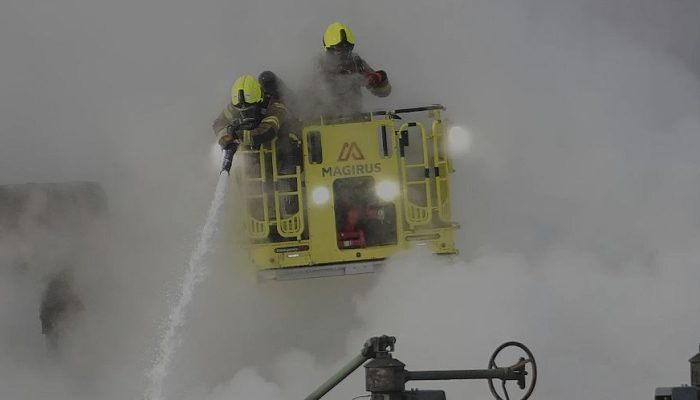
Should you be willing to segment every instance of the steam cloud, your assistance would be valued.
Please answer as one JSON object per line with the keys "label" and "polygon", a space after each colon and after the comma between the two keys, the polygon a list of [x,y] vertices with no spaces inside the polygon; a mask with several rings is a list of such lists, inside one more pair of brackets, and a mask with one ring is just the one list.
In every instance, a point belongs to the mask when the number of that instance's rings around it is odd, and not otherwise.
{"label": "steam cloud", "polygon": [[[499,342],[516,338],[531,346],[541,366],[539,397],[649,397],[654,386],[687,382],[687,358],[697,345],[699,300],[694,284],[699,281],[700,123],[699,5],[691,0],[658,5],[652,1],[547,0],[513,1],[376,2],[266,1],[249,3],[130,1],[100,3],[77,0],[4,3],[0,15],[0,139],[0,182],[95,180],[106,189],[110,207],[109,248],[100,256],[89,257],[74,277],[84,307],[56,357],[46,354],[37,314],[46,272],[40,266],[62,250],[55,242],[32,239],[46,246],[30,246],[2,232],[0,291],[0,397],[22,399],[139,398],[146,385],[145,373],[154,357],[160,328],[218,179],[208,157],[213,136],[208,127],[226,101],[230,84],[236,75],[272,69],[297,91],[308,78],[308,64],[320,47],[320,34],[327,23],[342,19],[356,31],[357,50],[373,67],[388,70],[394,91],[388,99],[366,98],[368,108],[444,103],[454,123],[468,127],[473,136],[469,154],[457,161],[455,209],[463,260],[450,264],[425,255],[398,255],[381,275],[257,285],[243,256],[226,240],[209,278],[198,287],[185,327],[183,344],[166,383],[166,396],[173,399],[286,398],[304,396],[354,353],[369,335],[388,333],[398,336],[398,356],[412,368],[481,368]],[[447,395],[488,398],[483,383],[450,383]],[[362,394],[359,374],[330,395],[341,398]],[[17,255],[30,248],[26,269],[16,268]]]}

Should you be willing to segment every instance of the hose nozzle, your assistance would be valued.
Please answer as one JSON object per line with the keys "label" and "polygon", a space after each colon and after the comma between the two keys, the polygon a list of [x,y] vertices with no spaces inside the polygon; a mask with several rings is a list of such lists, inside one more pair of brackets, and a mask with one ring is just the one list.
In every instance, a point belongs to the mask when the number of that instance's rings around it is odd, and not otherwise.
{"label": "hose nozzle", "polygon": [[232,165],[232,161],[235,150],[230,148],[224,150],[224,156],[220,173],[226,172],[229,176],[230,174],[230,170]]}

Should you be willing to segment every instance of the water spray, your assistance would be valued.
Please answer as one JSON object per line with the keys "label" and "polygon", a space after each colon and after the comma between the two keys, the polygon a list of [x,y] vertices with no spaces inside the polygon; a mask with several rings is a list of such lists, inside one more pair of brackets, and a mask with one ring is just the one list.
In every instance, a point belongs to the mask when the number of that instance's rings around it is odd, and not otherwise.
{"label": "water spray", "polygon": [[184,323],[187,306],[192,300],[195,287],[204,277],[206,273],[206,259],[211,251],[223,207],[227,187],[228,175],[220,174],[213,199],[209,209],[205,223],[200,235],[199,240],[190,257],[189,262],[178,291],[178,296],[170,312],[165,330],[161,340],[156,360],[148,374],[151,383],[144,397],[148,400],[162,400],[164,382],[172,362],[174,353],[180,342],[180,329]]}

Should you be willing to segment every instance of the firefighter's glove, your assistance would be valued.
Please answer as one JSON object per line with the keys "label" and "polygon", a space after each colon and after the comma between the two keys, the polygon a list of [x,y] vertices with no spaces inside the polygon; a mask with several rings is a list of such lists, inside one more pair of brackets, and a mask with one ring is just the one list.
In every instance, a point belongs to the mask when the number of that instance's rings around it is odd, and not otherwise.
{"label": "firefighter's glove", "polygon": [[366,81],[369,88],[376,88],[380,86],[386,82],[387,78],[386,72],[379,70],[380,71],[369,72],[365,74]]}
{"label": "firefighter's glove", "polygon": [[233,146],[236,146],[239,141],[233,134],[229,133],[220,136],[218,143],[221,146],[222,150],[226,150],[228,148],[233,148]]}

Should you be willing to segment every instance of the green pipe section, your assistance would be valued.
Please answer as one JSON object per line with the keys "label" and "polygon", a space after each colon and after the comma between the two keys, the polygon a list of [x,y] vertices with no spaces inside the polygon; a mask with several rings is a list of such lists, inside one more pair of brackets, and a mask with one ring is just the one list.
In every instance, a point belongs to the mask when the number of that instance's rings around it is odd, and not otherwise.
{"label": "green pipe section", "polygon": [[304,399],[307,400],[318,400],[321,398],[332,389],[358,368],[364,364],[369,358],[362,355],[358,355],[335,374]]}

